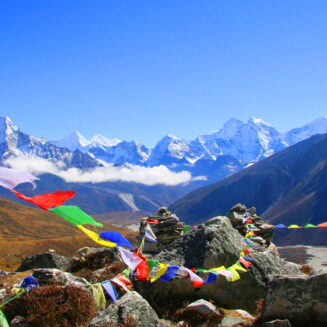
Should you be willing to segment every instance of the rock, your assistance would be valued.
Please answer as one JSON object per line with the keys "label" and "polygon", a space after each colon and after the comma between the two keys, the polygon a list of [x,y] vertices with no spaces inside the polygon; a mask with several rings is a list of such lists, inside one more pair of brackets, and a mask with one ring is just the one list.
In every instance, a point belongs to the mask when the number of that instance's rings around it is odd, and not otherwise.
{"label": "rock", "polygon": [[286,320],[282,320],[276,319],[278,320],[274,320],[269,322],[265,322],[263,325],[263,327],[292,327],[291,322],[290,324],[289,320],[285,319]]}
{"label": "rock", "polygon": [[[188,278],[181,278],[181,274],[177,275],[171,282],[165,282],[145,283],[134,281],[134,287],[151,303],[154,298],[157,306],[164,306],[167,299],[173,298],[178,308],[184,300],[194,301],[198,299],[213,300],[218,306],[226,308],[240,308],[252,312],[256,310],[255,301],[266,297],[268,279],[275,275],[303,276],[299,265],[286,262],[279,257],[278,252],[254,243],[251,249],[252,264],[247,272],[242,274],[240,280],[234,283],[226,281],[225,277],[219,276],[215,284],[205,284],[196,290]],[[163,263],[172,265],[207,269],[222,266],[229,267],[238,260],[244,239],[232,226],[230,220],[226,217],[216,217],[199,226],[196,230],[183,236],[171,244],[164,250],[153,257]],[[206,279],[207,274],[201,276]]]}
{"label": "rock", "polygon": [[46,253],[37,254],[27,258],[23,261],[21,265],[16,271],[19,272],[37,268],[56,268],[62,270],[66,270],[69,264],[70,260],[68,257],[49,252],[44,252]]}
{"label": "rock", "polygon": [[230,211],[234,211],[242,214],[245,214],[247,209],[246,206],[239,203],[235,205],[230,209]]}
{"label": "rock", "polygon": [[10,327],[27,327],[29,326],[28,323],[24,317],[20,316],[16,316],[15,318],[10,321]]}
{"label": "rock", "polygon": [[217,310],[215,306],[211,303],[205,300],[201,299],[186,306],[184,309],[178,310],[177,315],[178,320],[182,319],[188,323],[193,326],[202,325],[206,322],[214,323],[218,324],[222,317],[222,315],[219,310]]}
{"label": "rock", "polygon": [[117,302],[110,305],[104,310],[98,313],[96,317],[86,326],[91,327],[103,326],[106,324],[121,324],[125,323],[127,318],[135,319],[137,323],[135,327],[156,327],[161,325],[158,317],[156,313],[145,299],[141,295],[134,291],[132,292],[127,292],[124,296],[117,300]]}
{"label": "rock", "polygon": [[268,293],[265,301],[265,305],[262,317],[263,321],[274,319],[287,319],[296,326],[327,326],[327,294],[325,291],[327,288],[327,273],[323,273],[318,275],[297,277],[283,276],[276,276],[272,278],[268,285]]}
{"label": "rock", "polygon": [[115,248],[109,248],[106,247],[102,248],[83,248],[77,251],[74,255],[70,261],[67,271],[72,272],[76,272],[84,268],[89,268],[93,270],[99,269],[105,267],[105,266],[114,262],[121,261],[119,255],[119,251]]}
{"label": "rock", "polygon": [[238,309],[236,310],[227,310],[223,309],[223,317],[219,326],[225,327],[246,326],[251,326],[255,319],[253,316],[246,311]]}
{"label": "rock", "polygon": [[[148,217],[142,218],[140,222],[139,233],[140,231],[140,239],[144,238],[145,231],[145,227],[149,224],[155,235],[158,241],[159,242],[152,242],[145,239],[144,246],[144,253],[157,253],[164,249],[166,245],[174,241],[180,237],[183,233],[184,227],[184,223],[180,222],[178,217],[174,214],[168,211],[166,207],[161,207],[156,214]],[[151,222],[147,220],[149,219],[155,220],[159,222],[157,223]]]}
{"label": "rock", "polygon": [[53,284],[65,286],[72,284],[83,287],[89,287],[90,283],[85,279],[80,277],[77,277],[67,272],[62,272],[61,270],[55,269],[35,269],[33,273],[33,277],[35,277],[41,285],[46,285]]}

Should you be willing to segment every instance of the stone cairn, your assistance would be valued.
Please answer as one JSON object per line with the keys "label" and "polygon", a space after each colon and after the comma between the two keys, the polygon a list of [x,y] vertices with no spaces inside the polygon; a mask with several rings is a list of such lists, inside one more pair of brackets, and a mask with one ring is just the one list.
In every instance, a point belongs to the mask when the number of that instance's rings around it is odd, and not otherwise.
{"label": "stone cairn", "polygon": [[254,241],[262,245],[269,246],[271,241],[272,241],[273,235],[274,226],[267,223],[262,220],[256,213],[256,207],[247,208],[246,206],[239,203],[232,207],[226,216],[229,218],[233,227],[239,231],[241,235],[245,236],[246,232],[246,228],[243,219],[247,218],[251,220],[255,227],[254,232],[256,236],[251,238],[251,241]]}
{"label": "stone cairn", "polygon": [[[183,236],[184,223],[179,221],[179,219],[176,215],[171,213],[166,207],[160,207],[157,213],[148,217],[142,218],[140,222],[139,233],[140,231],[140,239],[144,238],[145,228],[148,223],[151,227],[157,239],[157,242],[152,242],[145,239],[144,246],[144,252],[151,253],[158,253],[168,244],[179,238],[182,234]],[[160,223],[149,222],[150,219],[152,219]]]}

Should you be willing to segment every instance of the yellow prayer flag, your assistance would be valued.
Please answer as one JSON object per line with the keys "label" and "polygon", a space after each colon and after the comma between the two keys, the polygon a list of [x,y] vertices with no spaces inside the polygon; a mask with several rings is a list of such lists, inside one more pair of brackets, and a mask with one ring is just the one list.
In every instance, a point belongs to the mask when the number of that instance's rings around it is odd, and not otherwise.
{"label": "yellow prayer flag", "polygon": [[159,263],[160,267],[158,272],[157,272],[156,276],[151,279],[151,283],[152,283],[159,279],[166,271],[169,266],[170,265]]}
{"label": "yellow prayer flag", "polygon": [[89,237],[94,241],[99,244],[108,247],[116,247],[117,245],[118,244],[113,242],[107,241],[106,241],[100,238],[98,234],[90,230],[89,230],[81,225],[75,225]]}

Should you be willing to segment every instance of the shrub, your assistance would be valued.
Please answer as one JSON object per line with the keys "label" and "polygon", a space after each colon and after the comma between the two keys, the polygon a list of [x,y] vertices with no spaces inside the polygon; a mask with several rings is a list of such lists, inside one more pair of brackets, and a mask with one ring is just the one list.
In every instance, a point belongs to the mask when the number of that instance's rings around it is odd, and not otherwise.
{"label": "shrub", "polygon": [[309,265],[304,264],[302,265],[301,265],[300,269],[304,274],[309,275],[313,269],[314,268]]}
{"label": "shrub", "polygon": [[78,327],[83,326],[94,317],[95,307],[93,297],[91,293],[81,287],[70,285],[64,287],[53,285],[48,285],[32,290],[31,292],[25,293],[22,296],[7,304],[4,311],[7,318],[10,322],[17,315],[24,317],[28,326],[39,327],[59,326],[66,327]]}

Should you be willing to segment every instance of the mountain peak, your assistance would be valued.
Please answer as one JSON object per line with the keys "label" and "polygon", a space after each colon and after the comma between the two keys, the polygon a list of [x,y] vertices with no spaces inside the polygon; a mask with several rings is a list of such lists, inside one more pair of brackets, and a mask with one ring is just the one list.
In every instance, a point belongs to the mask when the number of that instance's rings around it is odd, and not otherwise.
{"label": "mountain peak", "polygon": [[114,146],[121,142],[122,141],[116,138],[112,139],[109,139],[105,137],[100,134],[95,134],[92,138],[90,142],[93,145],[103,146],[110,147]]}
{"label": "mountain peak", "polygon": [[51,143],[59,147],[61,147],[69,149],[70,151],[74,151],[78,149],[81,150],[85,147],[90,143],[78,130],[75,130],[75,131],[67,135],[67,136],[60,140],[55,141],[51,141]]}
{"label": "mountain peak", "polygon": [[271,127],[272,125],[264,121],[263,119],[254,117],[252,115],[248,121],[248,123],[252,123],[256,125],[264,125],[269,126]]}

